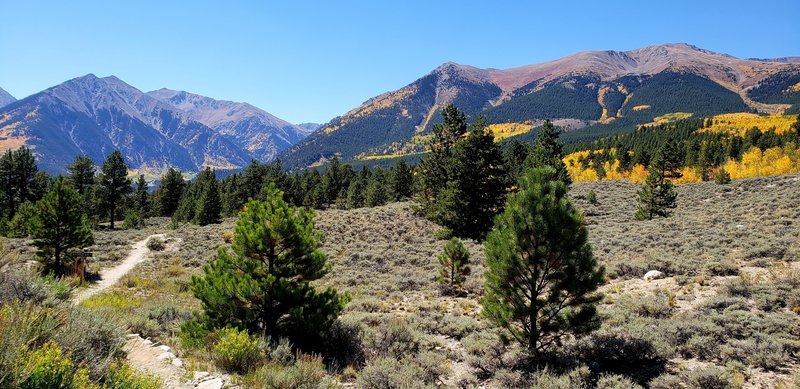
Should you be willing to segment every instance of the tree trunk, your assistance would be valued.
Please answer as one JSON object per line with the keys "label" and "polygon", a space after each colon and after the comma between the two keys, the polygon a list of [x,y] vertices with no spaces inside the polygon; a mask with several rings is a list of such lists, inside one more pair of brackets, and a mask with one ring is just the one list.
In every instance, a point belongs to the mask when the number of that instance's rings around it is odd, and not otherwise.
{"label": "tree trunk", "polygon": [[110,210],[110,226],[112,230],[114,229],[114,225],[116,213],[115,212],[116,204],[112,203]]}

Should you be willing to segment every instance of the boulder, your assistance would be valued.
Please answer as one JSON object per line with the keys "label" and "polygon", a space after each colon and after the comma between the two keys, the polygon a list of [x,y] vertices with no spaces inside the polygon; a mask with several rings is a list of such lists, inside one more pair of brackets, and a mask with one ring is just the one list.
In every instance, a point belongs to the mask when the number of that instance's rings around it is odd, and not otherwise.
{"label": "boulder", "polygon": [[663,272],[656,270],[649,270],[643,277],[644,280],[650,280],[661,279],[665,277],[665,275]]}

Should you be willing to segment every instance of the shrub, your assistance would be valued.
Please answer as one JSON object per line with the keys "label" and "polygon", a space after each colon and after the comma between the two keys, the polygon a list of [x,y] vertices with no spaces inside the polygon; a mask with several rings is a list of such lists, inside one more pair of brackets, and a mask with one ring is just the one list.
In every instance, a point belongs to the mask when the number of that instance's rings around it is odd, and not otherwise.
{"label": "shrub", "polygon": [[587,195],[587,199],[590,204],[595,205],[598,203],[597,198],[597,196],[594,190],[590,190]]}
{"label": "shrub", "polygon": [[539,371],[532,375],[530,381],[530,387],[540,389],[587,389],[591,387],[589,381],[591,373],[589,369],[585,367],[580,367],[566,374],[560,375],[552,373],[547,370]]}
{"label": "shrub", "polygon": [[303,355],[292,365],[288,366],[272,363],[267,364],[258,368],[244,379],[245,387],[257,389],[315,389],[329,387],[336,387],[331,383],[325,383],[325,370],[321,358]]}
{"label": "shrub", "polygon": [[69,313],[68,320],[60,327],[55,339],[63,350],[68,353],[76,364],[87,366],[94,380],[104,376],[109,365],[117,358],[121,357],[125,339],[124,326],[117,315],[104,311],[92,311],[78,307],[73,309]]}
{"label": "shrub", "polygon": [[729,173],[724,169],[722,168],[721,167],[715,176],[714,180],[716,184],[722,185],[729,184],[731,181],[731,177]]}
{"label": "shrub", "polygon": [[716,276],[733,276],[739,274],[739,269],[738,265],[732,262],[728,261],[714,261],[706,264],[705,268],[711,275]]}
{"label": "shrub", "polygon": [[384,357],[402,358],[404,356],[417,353],[420,349],[423,335],[417,330],[412,328],[404,321],[398,319],[394,319],[383,323],[377,328],[366,332],[364,338],[364,346],[367,352],[373,355]]}
{"label": "shrub", "polygon": [[431,351],[428,351],[420,353],[414,361],[420,366],[422,374],[422,380],[427,383],[437,383],[441,382],[441,378],[449,374],[450,370],[446,357],[439,353]]}
{"label": "shrub", "polygon": [[[43,345],[39,350],[24,350],[15,368],[16,374],[16,387],[23,389],[58,388],[72,388],[76,384],[75,379],[74,367],[68,356],[64,355],[61,349],[55,343],[49,342]],[[77,375],[80,381],[88,381],[88,374],[83,372]]]}
{"label": "shrub", "polygon": [[503,355],[505,351],[505,347],[501,341],[500,337],[495,334],[488,332],[478,332],[469,335],[462,339],[462,343],[467,353],[467,361],[469,365],[477,369],[479,378],[487,378],[493,375],[499,369],[505,366],[503,360]]}
{"label": "shrub", "polygon": [[381,389],[404,388],[412,384],[418,388],[435,388],[432,382],[425,382],[425,374],[422,368],[418,365],[405,360],[401,361],[391,358],[378,358],[369,362],[362,370],[358,378],[358,386],[365,389]]}
{"label": "shrub", "polygon": [[212,358],[217,366],[226,371],[244,373],[248,371],[252,368],[263,358],[261,345],[258,341],[251,338],[245,331],[241,331],[235,328],[227,327],[215,331],[212,335],[216,340],[211,349]]}
{"label": "shrub", "polygon": [[725,369],[717,367],[709,367],[692,370],[686,374],[688,387],[708,389],[733,389],[732,379],[730,374]]}
{"label": "shrub", "polygon": [[124,213],[123,229],[142,229],[145,225],[144,219],[141,214],[138,210],[129,210]]}
{"label": "shrub", "polygon": [[118,362],[111,364],[105,377],[104,388],[109,389],[157,389],[162,387],[159,379],[149,375],[138,373],[125,363]]}
{"label": "shrub", "polygon": [[602,375],[598,380],[596,386],[597,389],[642,389],[642,386],[635,383],[626,377],[618,375]]}
{"label": "shrub", "polygon": [[160,238],[156,237],[151,237],[147,242],[147,248],[153,251],[160,251],[164,250],[165,246],[165,242]]}

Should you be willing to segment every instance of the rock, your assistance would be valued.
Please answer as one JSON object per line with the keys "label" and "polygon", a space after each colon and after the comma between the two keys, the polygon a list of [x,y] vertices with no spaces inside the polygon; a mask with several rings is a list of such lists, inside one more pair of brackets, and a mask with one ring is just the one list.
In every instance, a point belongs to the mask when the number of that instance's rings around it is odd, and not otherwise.
{"label": "rock", "polygon": [[202,381],[202,380],[210,375],[208,372],[200,371],[198,372],[194,372],[193,379],[195,381]]}
{"label": "rock", "polygon": [[126,337],[127,338],[129,339],[141,337],[140,336],[139,334],[127,334]]}
{"label": "rock", "polygon": [[649,270],[643,277],[644,280],[650,280],[661,279],[665,277],[664,273],[660,271],[656,270]]}
{"label": "rock", "polygon": [[169,352],[165,352],[160,354],[155,358],[158,360],[170,360],[175,358],[176,356],[173,354]]}
{"label": "rock", "polygon": [[222,389],[224,385],[224,381],[220,378],[215,378],[210,380],[208,380],[200,383],[195,387],[198,389]]}
{"label": "rock", "polygon": [[142,342],[143,344],[148,345],[148,346],[153,344],[153,342],[152,341],[148,339],[144,339]]}
{"label": "rock", "polygon": [[162,345],[158,347],[165,352],[170,352],[172,351],[170,347],[165,345]]}
{"label": "rock", "polygon": [[181,368],[179,367],[183,367],[183,363],[181,359],[175,358],[176,359],[172,359],[171,363],[172,365]]}

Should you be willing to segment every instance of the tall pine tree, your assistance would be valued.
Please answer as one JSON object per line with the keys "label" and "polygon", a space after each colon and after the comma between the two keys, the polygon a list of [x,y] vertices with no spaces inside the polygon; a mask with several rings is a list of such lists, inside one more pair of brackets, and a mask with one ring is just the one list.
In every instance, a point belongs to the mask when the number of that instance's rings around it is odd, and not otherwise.
{"label": "tall pine tree", "polygon": [[536,136],[536,140],[525,164],[526,168],[537,168],[546,166],[550,166],[554,168],[558,178],[568,185],[571,185],[571,178],[563,162],[563,145],[559,139],[561,130],[553,125],[548,119],[539,129]]}
{"label": "tall pine tree", "polygon": [[114,229],[115,222],[119,214],[119,210],[123,204],[126,196],[132,192],[131,180],[127,177],[128,173],[128,168],[119,150],[116,150],[107,157],[102,166],[100,174],[97,181],[98,187],[98,196],[102,206],[108,214],[110,222],[111,229]]}
{"label": "tall pine tree", "polygon": [[635,215],[636,220],[648,220],[652,219],[656,216],[666,217],[671,214],[671,209],[676,208],[676,202],[677,194],[674,190],[672,183],[666,180],[665,173],[664,160],[661,152],[657,152],[651,161],[646,180],[643,186],[638,193],[639,206]]}
{"label": "tall pine tree", "polygon": [[194,222],[199,225],[204,226],[204,225],[220,223],[222,206],[218,184],[214,171],[207,167],[199,176],[195,184],[197,187],[194,217]]}
{"label": "tall pine tree", "polygon": [[168,171],[162,176],[159,186],[155,193],[155,199],[157,211],[160,216],[171,217],[177,210],[186,187],[186,184],[180,171],[170,167]]}

